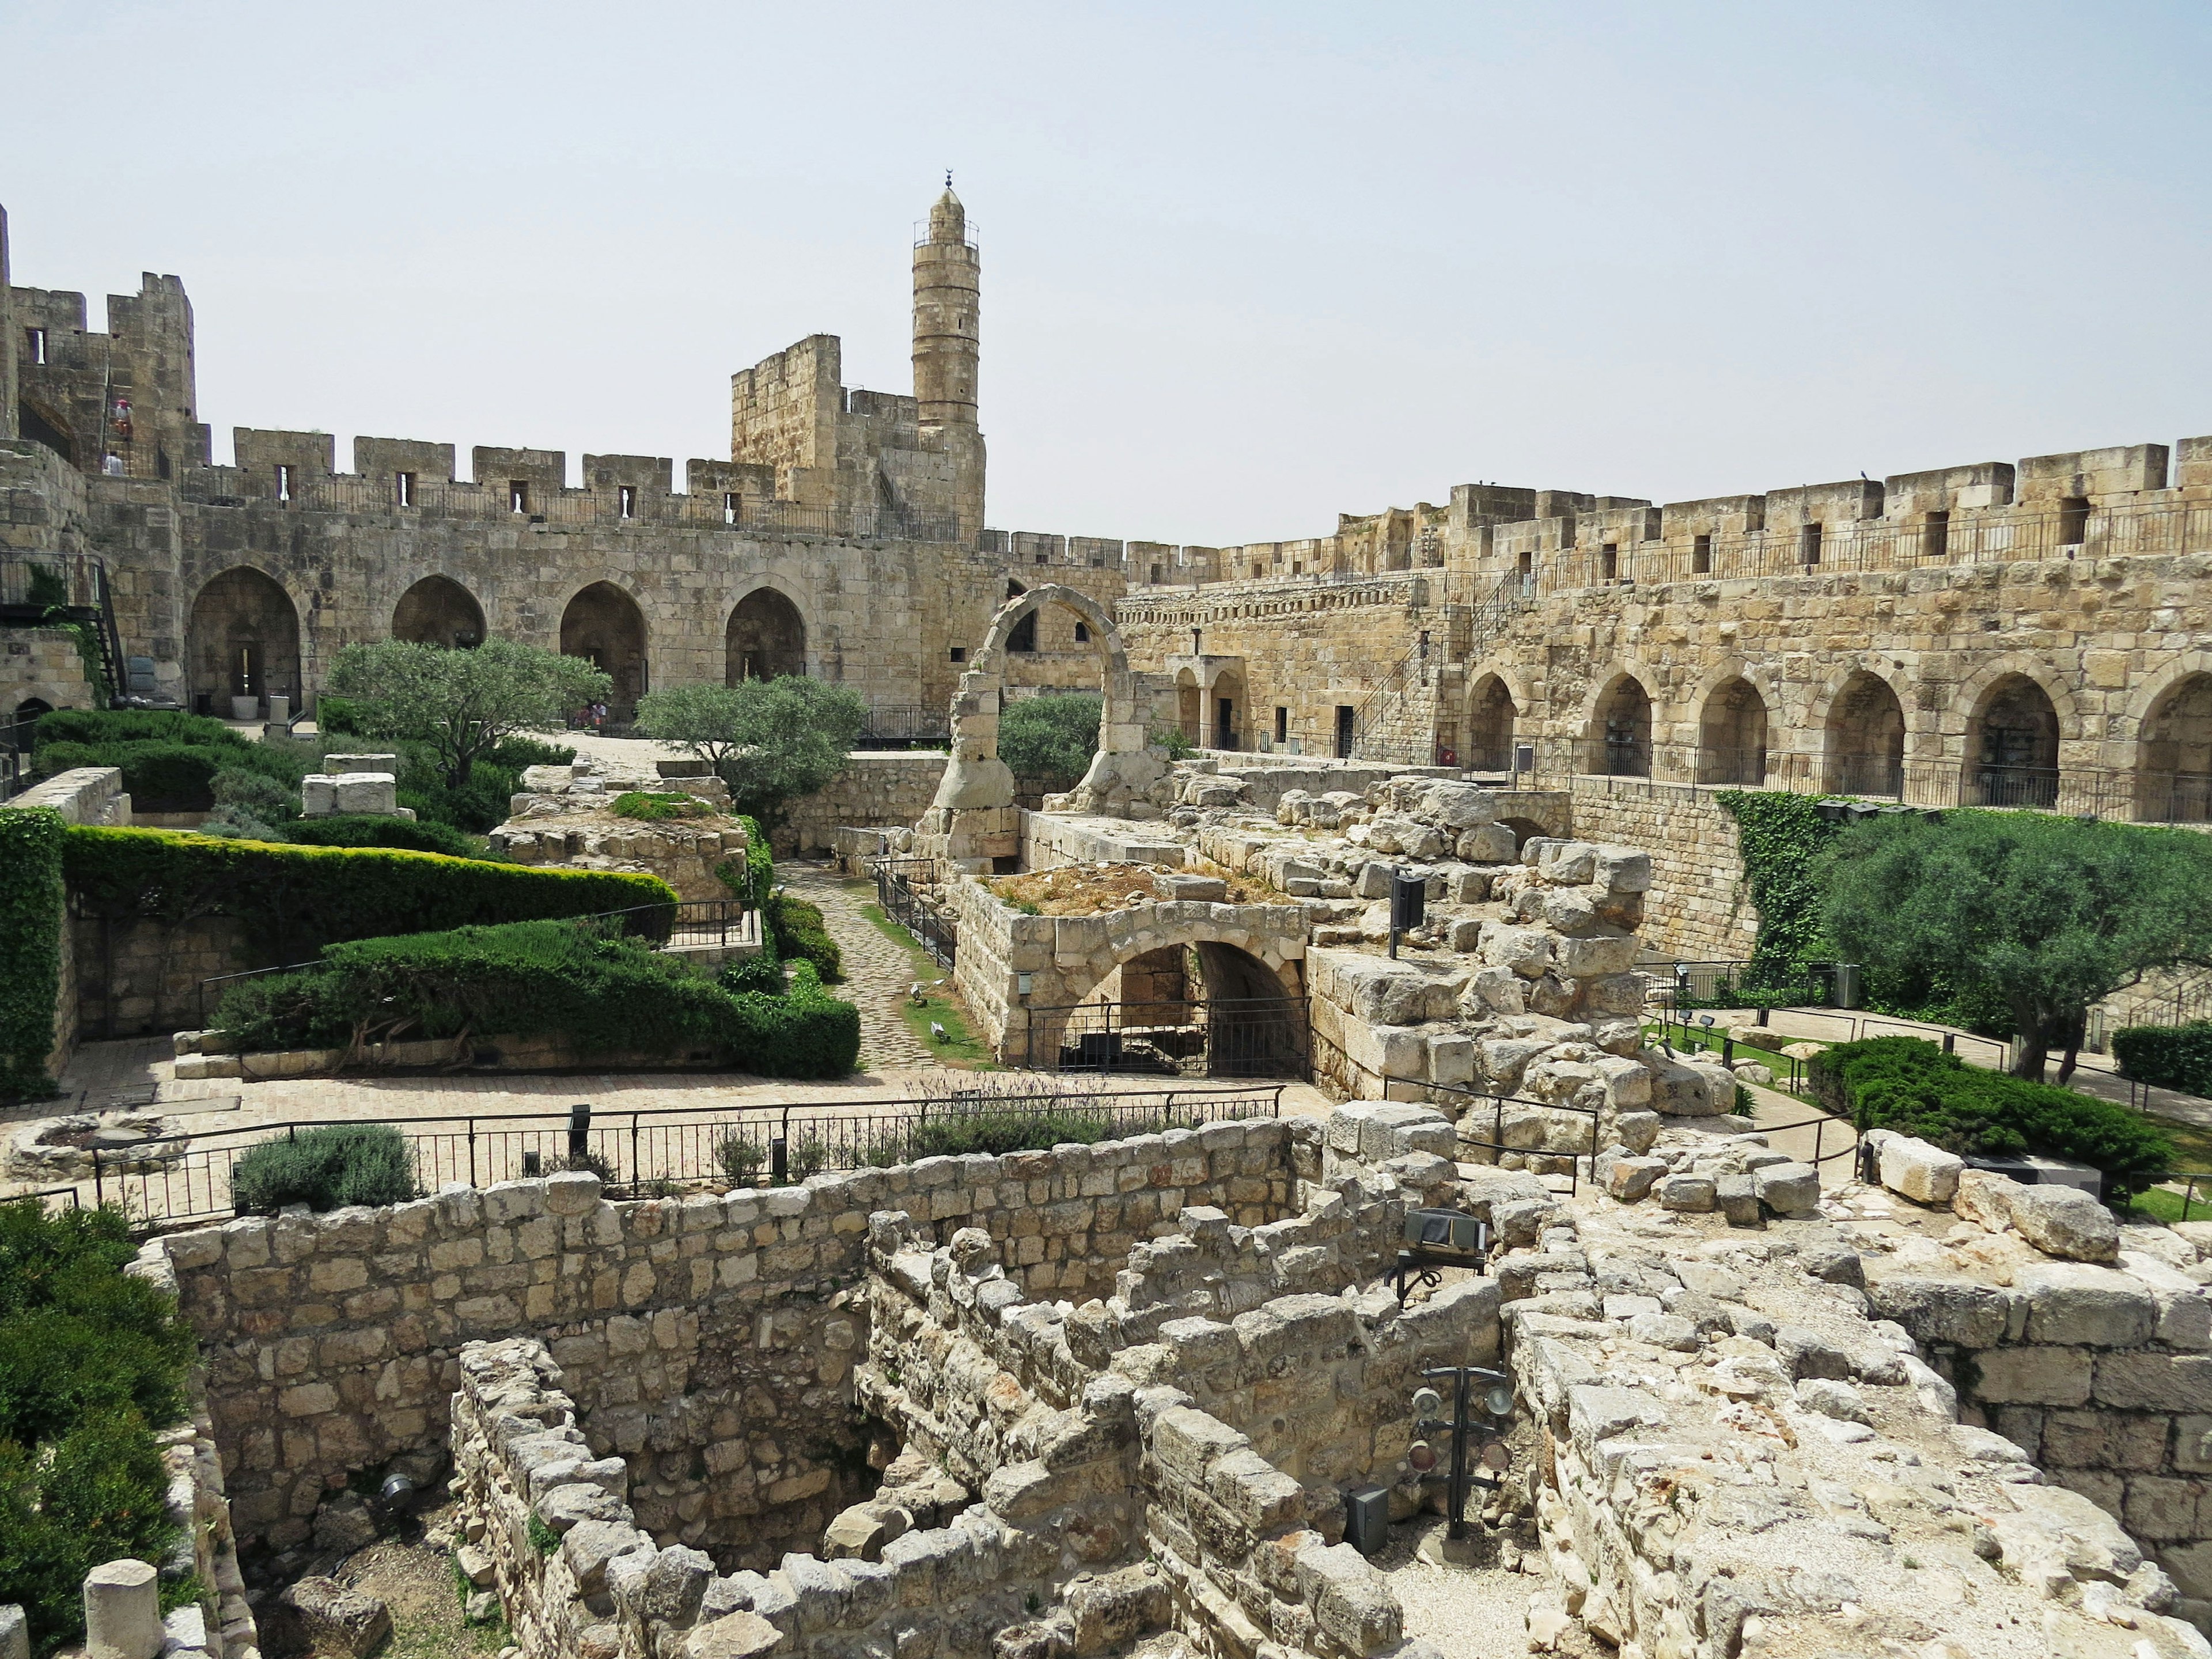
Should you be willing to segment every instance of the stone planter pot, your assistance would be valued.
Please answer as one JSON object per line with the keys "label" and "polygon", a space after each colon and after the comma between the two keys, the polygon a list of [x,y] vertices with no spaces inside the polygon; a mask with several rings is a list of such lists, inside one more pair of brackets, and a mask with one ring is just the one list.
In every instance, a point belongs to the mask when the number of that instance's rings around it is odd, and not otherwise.
{"label": "stone planter pot", "polygon": [[258,718],[259,701],[258,696],[235,696],[230,699],[233,720],[240,722],[252,721]]}

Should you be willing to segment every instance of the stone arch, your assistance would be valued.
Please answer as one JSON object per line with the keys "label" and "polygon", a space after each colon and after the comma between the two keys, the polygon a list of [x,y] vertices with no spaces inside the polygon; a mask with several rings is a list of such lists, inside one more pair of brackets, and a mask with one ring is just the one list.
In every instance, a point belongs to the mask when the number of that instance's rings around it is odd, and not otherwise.
{"label": "stone arch", "polygon": [[1886,678],[1863,667],[1850,672],[1828,697],[1823,726],[1823,789],[1831,793],[1901,797],[1906,720],[1903,702]]}
{"label": "stone arch", "polygon": [[1233,750],[1248,746],[1244,738],[1249,714],[1246,684],[1240,669],[1226,666],[1212,676],[1207,691],[1206,746],[1224,750]]}
{"label": "stone arch", "polygon": [[793,599],[776,587],[763,584],[744,595],[732,610],[726,626],[726,684],[734,686],[747,679],[769,679],[806,673],[806,631],[803,616]]}
{"label": "stone arch", "polygon": [[636,701],[650,689],[648,668],[648,635],[643,611],[629,592],[612,582],[603,580],[586,585],[570,598],[563,610],[560,628],[560,653],[585,658],[611,677],[614,684],[607,700],[611,719],[626,722],[635,717]]}
{"label": "stone arch", "polygon": [[1739,675],[1724,680],[1706,694],[1700,710],[1697,781],[1707,784],[1758,787],[1764,784],[1766,775],[1769,718],[1766,700],[1751,682]]}
{"label": "stone arch", "polygon": [[[2212,663],[2200,663],[2168,675],[2139,724],[2136,758],[2136,817],[2142,821],[2202,823],[2212,818]],[[2191,658],[2203,659],[2207,653],[2191,653]]]}
{"label": "stone arch", "polygon": [[1971,706],[1967,732],[1968,796],[1972,804],[1996,806],[2052,807],[2056,804],[2058,788],[2061,722],[2056,704],[2042,684],[2028,674],[2015,672],[1991,678]]}
{"label": "stone arch", "polygon": [[482,642],[485,636],[485,618],[480,605],[463,585],[442,574],[431,574],[416,582],[403,594],[394,610],[391,632],[394,639],[454,648],[468,648]]}
{"label": "stone arch", "polygon": [[34,721],[46,713],[52,712],[53,706],[41,697],[33,696],[23,699],[17,704],[10,718],[13,722],[19,724]]}
{"label": "stone arch", "polygon": [[[2008,653],[1987,661],[1962,683],[1942,718],[1946,733],[1972,738],[1977,719],[1995,685],[2009,678],[2024,678],[2035,684],[2049,702],[2058,720],[2058,737],[2062,741],[2081,734],[2080,711],[2073,691],[2045,661],[2022,653]],[[1970,741],[1966,756],[1970,766],[1975,758]]]}
{"label": "stone arch", "polygon": [[1204,737],[1205,690],[1196,672],[1188,665],[1178,669],[1176,677],[1177,724],[1185,739],[1194,746],[1203,746]]}
{"label": "stone arch", "polygon": [[1652,769],[1653,702],[1643,680],[1633,671],[1615,672],[1589,699],[1585,711],[1585,756],[1580,770],[1609,775],[1650,776]]}
{"label": "stone arch", "polygon": [[1490,672],[1478,679],[1469,693],[1468,768],[1478,772],[1510,772],[1519,709],[1511,689],[1501,674]]}
{"label": "stone arch", "polygon": [[195,701],[204,696],[209,712],[227,719],[234,716],[233,700],[253,699],[258,706],[254,717],[265,711],[264,698],[276,694],[294,698],[295,708],[301,692],[300,633],[297,607],[278,580],[256,567],[241,565],[222,571],[203,586],[191,606],[187,631],[188,690]]}

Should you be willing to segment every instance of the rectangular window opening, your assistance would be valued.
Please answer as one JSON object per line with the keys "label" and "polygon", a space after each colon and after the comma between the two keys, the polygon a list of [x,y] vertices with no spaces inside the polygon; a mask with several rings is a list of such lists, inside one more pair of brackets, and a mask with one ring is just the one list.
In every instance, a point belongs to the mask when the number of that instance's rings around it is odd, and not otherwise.
{"label": "rectangular window opening", "polygon": [[1255,562],[1251,566],[1251,575],[1253,579],[1257,580],[1261,579],[1263,574],[1263,567],[1261,563]]}
{"label": "rectangular window opening", "polygon": [[2063,546],[2078,546],[2086,541],[2091,507],[2087,499],[2081,497],[2066,497],[2060,501],[2059,544]]}
{"label": "rectangular window opening", "polygon": [[728,525],[736,525],[738,521],[740,512],[740,495],[736,492],[725,492],[723,498],[724,522]]}
{"label": "rectangular window opening", "polygon": [[524,514],[529,511],[528,482],[521,480],[510,481],[509,489],[510,511],[518,514]]}
{"label": "rectangular window opening", "polygon": [[954,663],[963,663],[967,659],[966,647],[955,646],[951,647],[949,652],[950,660]]}
{"label": "rectangular window opening", "polygon": [[1517,559],[1516,574],[1525,579],[1533,575],[1533,552],[1526,550],[1519,553]]}
{"label": "rectangular window opening", "polygon": [[1618,544],[1609,542],[1603,544],[1601,550],[1602,579],[1609,582],[1617,579],[1619,573],[1619,548]]}
{"label": "rectangular window opening", "polygon": [[395,504],[401,507],[411,507],[416,504],[415,495],[416,473],[402,471],[395,474]]}
{"label": "rectangular window opening", "polygon": [[289,503],[293,494],[293,468],[289,465],[278,464],[276,469],[276,499],[281,502]]}
{"label": "rectangular window opening", "polygon": [[1038,566],[1044,566],[1049,564],[1049,555],[1045,553],[1039,553],[1035,556],[1034,563]]}
{"label": "rectangular window opening", "polygon": [[636,487],[630,485],[618,485],[617,489],[618,516],[625,520],[636,517]]}
{"label": "rectangular window opening", "polygon": [[27,329],[29,362],[34,365],[44,365],[47,362],[46,331],[40,326]]}
{"label": "rectangular window opening", "polygon": [[1274,741],[1279,745],[1286,743],[1288,736],[1289,712],[1287,707],[1277,706],[1274,711]]}
{"label": "rectangular window opening", "polygon": [[1074,639],[1077,643],[1089,643],[1091,636],[1086,624],[1081,622],[1074,623]]}
{"label": "rectangular window opening", "polygon": [[1150,566],[1149,580],[1152,584],[1158,585],[1163,580],[1163,567],[1157,562]]}
{"label": "rectangular window opening", "polygon": [[1927,516],[1923,552],[1923,558],[1942,559],[1947,556],[1950,513],[1947,510],[1929,512]]}
{"label": "rectangular window opening", "polygon": [[1692,574],[1709,574],[1712,568],[1712,536],[1709,533],[1698,533],[1694,536],[1692,550]]}
{"label": "rectangular window opening", "polygon": [[1818,565],[1821,560],[1823,526],[1816,521],[1801,526],[1799,539],[1800,564],[1808,567]]}

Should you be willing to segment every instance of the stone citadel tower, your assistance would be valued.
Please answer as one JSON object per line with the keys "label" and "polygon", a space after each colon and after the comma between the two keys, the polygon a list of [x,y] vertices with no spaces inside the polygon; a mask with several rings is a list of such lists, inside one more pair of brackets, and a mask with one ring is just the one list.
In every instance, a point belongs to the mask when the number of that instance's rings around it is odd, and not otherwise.
{"label": "stone citadel tower", "polygon": [[946,188],[931,210],[927,237],[914,250],[913,384],[924,441],[934,438],[955,466],[957,512],[963,526],[982,526],[986,451],[978,422],[980,272],[978,248],[967,232],[964,209],[951,187],[949,173]]}

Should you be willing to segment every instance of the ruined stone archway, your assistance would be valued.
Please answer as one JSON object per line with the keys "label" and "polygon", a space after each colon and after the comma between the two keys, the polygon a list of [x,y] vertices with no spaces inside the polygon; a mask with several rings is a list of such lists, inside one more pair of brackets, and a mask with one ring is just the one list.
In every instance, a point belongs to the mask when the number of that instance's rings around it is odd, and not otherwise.
{"label": "ruined stone archway", "polygon": [[637,602],[623,589],[604,580],[584,587],[570,599],[562,614],[560,633],[560,653],[587,659],[613,678],[613,688],[607,699],[611,719],[625,722],[634,719],[637,700],[649,690],[647,627]]}
{"label": "ruined stone archway", "polygon": [[1767,766],[1768,712],[1765,699],[1751,683],[1739,676],[1715,688],[1706,699],[1700,716],[1698,782],[1708,784],[1758,787],[1765,782]]}
{"label": "ruined stone archway", "polygon": [[1824,789],[1834,793],[1897,797],[1902,795],[1905,721],[1903,706],[1894,690],[1881,677],[1863,669],[1852,672],[1832,699],[1825,724]]}
{"label": "ruined stone archway", "polygon": [[2050,695],[2033,679],[2017,672],[2001,676],[1984,690],[1970,718],[1967,734],[1967,797],[1973,804],[1993,806],[2052,807],[2057,798],[2060,731],[2058,714]]}
{"label": "ruined stone archway", "polygon": [[289,593],[276,580],[256,568],[239,565],[220,574],[204,586],[192,603],[187,630],[188,688],[196,707],[205,698],[205,711],[223,718],[233,716],[232,699],[253,697],[265,714],[265,698],[275,694],[293,698],[296,708],[301,692],[300,635],[297,611]]}
{"label": "ruined stone archway", "polygon": [[1098,752],[1069,799],[1072,811],[1121,816],[1166,773],[1165,757],[1146,748],[1145,728],[1135,702],[1135,684],[1121,637],[1108,611],[1074,588],[1049,584],[1011,598],[998,609],[951,705],[951,757],[933,800],[917,828],[930,854],[969,870],[1010,867],[1019,856],[1019,822],[1012,774],[998,754],[998,724],[1003,702],[1005,665],[1009,640],[1022,621],[1042,605],[1060,605],[1077,613],[1090,630],[1092,647],[1105,658]]}
{"label": "ruined stone archway", "polygon": [[452,648],[470,648],[482,642],[485,636],[485,620],[480,605],[465,586],[446,576],[434,574],[418,580],[403,594],[392,615],[392,635],[394,639]]}
{"label": "ruined stone archway", "polygon": [[734,686],[747,679],[765,680],[806,673],[806,630],[801,613],[792,599],[774,587],[762,586],[745,595],[732,611],[726,627],[726,684]]}

